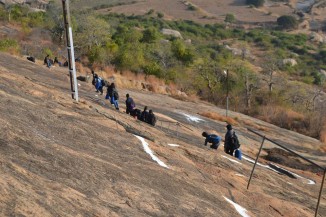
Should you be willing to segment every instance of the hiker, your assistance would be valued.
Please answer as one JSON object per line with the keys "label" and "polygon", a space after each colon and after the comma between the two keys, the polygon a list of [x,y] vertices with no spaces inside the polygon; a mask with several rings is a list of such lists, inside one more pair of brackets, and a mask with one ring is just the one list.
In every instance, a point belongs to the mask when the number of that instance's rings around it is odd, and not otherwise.
{"label": "hiker", "polygon": [[63,67],[68,67],[69,65],[68,60],[67,60],[63,63]]}
{"label": "hiker", "polygon": [[92,72],[92,85],[94,85],[95,87],[96,83],[96,77],[98,77],[96,73],[92,70],[91,74]]}
{"label": "hiker", "polygon": [[27,59],[28,60],[34,63],[35,63],[35,57],[31,56],[28,56]]}
{"label": "hiker", "polygon": [[133,99],[131,98],[129,94],[126,94],[126,99],[127,97],[126,102],[126,113],[132,115],[133,117],[133,112],[136,106]]}
{"label": "hiker", "polygon": [[102,84],[103,80],[102,82],[103,79],[97,75],[96,74],[95,81],[96,79],[96,83],[95,86],[97,94],[99,91],[102,96],[103,93],[103,82]]}
{"label": "hiker", "polygon": [[54,59],[54,64],[56,64],[57,63],[61,68],[62,64],[58,59],[56,56]]}
{"label": "hiker", "polygon": [[111,85],[107,85],[107,94],[105,98],[109,100],[111,104],[115,104],[114,105],[117,111],[118,110],[119,110],[118,100],[119,98],[118,92],[116,88],[114,83],[111,83]]}
{"label": "hiker", "polygon": [[154,114],[152,110],[149,110],[148,118],[147,119],[147,123],[153,125],[151,126],[155,126],[157,119],[156,121],[156,116]]}
{"label": "hiker", "polygon": [[51,66],[51,62],[48,54],[44,59],[44,63],[49,69]]}
{"label": "hiker", "polygon": [[148,117],[149,113],[147,110],[147,106],[145,106],[143,111],[140,116],[140,120],[144,122],[147,122]]}
{"label": "hiker", "polygon": [[239,141],[232,127],[233,126],[229,124],[225,127],[227,128],[227,133],[225,134],[224,149],[225,153],[229,154],[229,155],[233,156],[234,151],[238,149],[240,146]]}
{"label": "hiker", "polygon": [[202,136],[206,138],[205,140],[205,144],[203,145],[207,146],[207,143],[212,143],[212,145],[210,145],[210,148],[214,149],[218,149],[219,145],[220,145],[221,137],[217,135],[213,134],[208,134],[207,132],[203,132],[202,135]]}

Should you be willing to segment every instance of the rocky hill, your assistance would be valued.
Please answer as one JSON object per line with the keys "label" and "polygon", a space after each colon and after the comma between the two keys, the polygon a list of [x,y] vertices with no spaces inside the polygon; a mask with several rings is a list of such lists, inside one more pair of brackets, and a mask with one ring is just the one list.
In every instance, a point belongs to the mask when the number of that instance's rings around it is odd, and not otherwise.
{"label": "rocky hill", "polygon": [[[322,144],[315,140],[236,113],[230,114],[240,122],[235,127],[241,141],[244,159],[240,161],[223,153],[223,146],[216,150],[211,150],[203,145],[202,131],[206,130],[223,136],[225,129],[225,123],[208,119],[197,114],[198,112],[209,111],[224,114],[224,110],[201,102],[187,102],[148,92],[120,89],[120,112],[115,111],[101,95],[97,95],[91,85],[83,82],[79,83],[81,101],[76,104],[70,97],[67,69],[57,67],[50,69],[6,54],[0,53],[0,185],[0,216],[203,216],[312,216],[315,206],[321,180],[320,173],[280,166],[296,174],[293,178],[280,173],[268,166],[270,162],[261,158],[250,187],[246,190],[247,182],[252,166],[252,158],[256,155],[261,138],[248,132],[246,123],[267,136],[300,153],[321,165],[326,166],[325,153],[320,151]],[[134,99],[138,107],[149,105],[159,118],[156,128],[135,120],[124,113],[124,95],[128,92]],[[324,216],[326,212],[326,199],[324,194],[322,198],[319,216]],[[276,146],[267,143],[262,156],[267,156],[266,150]],[[296,161],[303,165],[301,161],[292,157]]]}

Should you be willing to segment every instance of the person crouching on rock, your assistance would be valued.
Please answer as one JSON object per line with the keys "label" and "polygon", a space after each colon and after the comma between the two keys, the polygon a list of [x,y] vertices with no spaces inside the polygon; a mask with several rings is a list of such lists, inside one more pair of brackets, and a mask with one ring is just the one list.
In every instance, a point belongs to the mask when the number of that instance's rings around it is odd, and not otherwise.
{"label": "person crouching on rock", "polygon": [[205,140],[205,144],[203,145],[207,146],[207,143],[211,143],[213,144],[209,146],[211,147],[209,148],[216,149],[219,147],[221,139],[221,137],[217,135],[213,134],[208,134],[207,132],[203,132],[202,135],[202,136],[206,138]]}

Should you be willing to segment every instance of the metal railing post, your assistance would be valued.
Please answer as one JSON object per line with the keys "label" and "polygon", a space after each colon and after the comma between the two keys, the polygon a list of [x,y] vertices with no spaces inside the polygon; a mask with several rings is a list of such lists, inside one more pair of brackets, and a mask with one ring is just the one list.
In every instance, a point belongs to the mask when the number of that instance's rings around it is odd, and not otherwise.
{"label": "metal railing post", "polygon": [[317,204],[315,212],[315,217],[317,217],[320,203],[321,198],[324,184],[326,174],[326,170],[325,168],[322,181],[320,190]]}
{"label": "metal railing post", "polygon": [[260,156],[261,151],[265,141],[265,137],[264,135],[262,142],[258,153],[256,159],[252,170],[251,173],[250,177],[248,182],[247,189],[249,189],[249,186],[254,172],[256,165],[258,161],[259,156]]}

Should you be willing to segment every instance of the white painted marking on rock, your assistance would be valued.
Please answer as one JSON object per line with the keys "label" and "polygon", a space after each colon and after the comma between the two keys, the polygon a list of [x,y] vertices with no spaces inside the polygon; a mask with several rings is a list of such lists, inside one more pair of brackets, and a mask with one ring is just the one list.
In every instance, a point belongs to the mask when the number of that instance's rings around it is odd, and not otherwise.
{"label": "white painted marking on rock", "polygon": [[136,135],[133,135],[141,141],[144,149],[146,153],[150,155],[152,159],[153,160],[157,162],[160,166],[167,168],[170,168],[156,156],[154,155],[153,151],[149,148],[149,144],[146,142],[144,138]]}
{"label": "white painted marking on rock", "polygon": [[[297,174],[287,170],[281,167],[277,166],[274,163],[273,165],[288,172],[301,179],[303,179],[309,181],[305,184],[314,185],[317,183],[315,181],[305,178]],[[264,165],[257,162],[257,166],[258,165],[262,167],[266,168],[273,171],[277,173],[281,173],[280,172],[267,165]],[[255,163],[255,161],[251,159],[246,157],[247,156],[242,156],[243,159],[252,163]]]}
{"label": "white painted marking on rock", "polygon": [[273,163],[274,166],[284,170],[299,178],[309,181],[305,184],[313,185],[316,184],[315,181],[308,179],[297,174],[285,169],[274,164]]}
{"label": "white painted marking on rock", "polygon": [[230,158],[226,156],[222,155],[222,157],[227,159],[232,162],[240,164],[243,164],[241,163],[236,160]]}
{"label": "white painted marking on rock", "polygon": [[242,177],[247,177],[241,174],[237,173],[234,175]]}
{"label": "white painted marking on rock", "polygon": [[248,211],[244,208],[239,205],[231,200],[223,196],[225,200],[234,206],[236,210],[241,216],[246,217],[250,217],[247,213]]}
{"label": "white painted marking on rock", "polygon": [[192,121],[198,123],[201,121],[205,121],[204,120],[198,117],[190,115],[183,113],[184,117],[185,115],[188,121]]}
{"label": "white painted marking on rock", "polygon": [[80,86],[82,85],[78,83],[78,86]]}
{"label": "white painted marking on rock", "polygon": [[175,144],[168,144],[168,146],[175,147],[179,147],[181,145]]}

